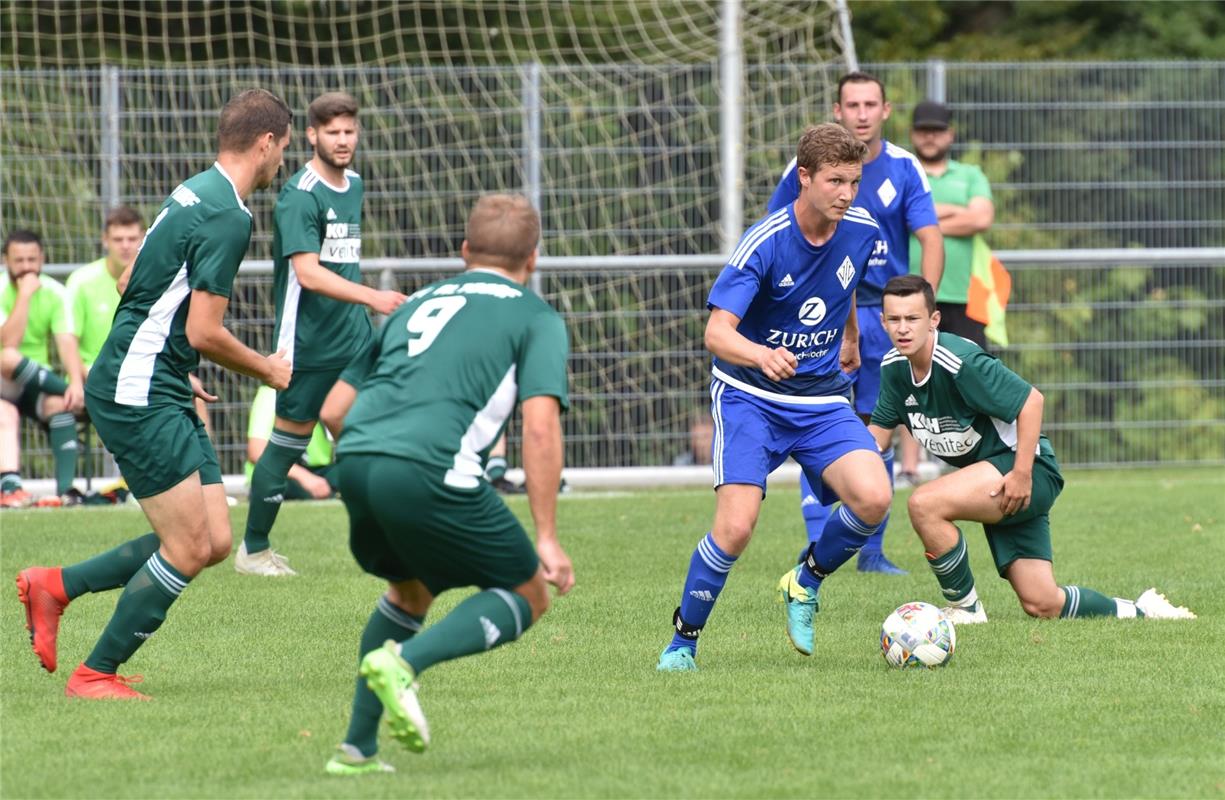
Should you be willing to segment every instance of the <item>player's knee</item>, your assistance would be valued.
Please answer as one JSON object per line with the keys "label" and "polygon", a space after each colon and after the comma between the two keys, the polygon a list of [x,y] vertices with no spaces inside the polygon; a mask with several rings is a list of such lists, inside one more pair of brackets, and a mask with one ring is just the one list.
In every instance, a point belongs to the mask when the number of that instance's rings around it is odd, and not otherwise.
{"label": "player's knee", "polygon": [[1063,603],[1057,589],[1053,591],[1032,592],[1019,596],[1021,606],[1027,615],[1037,618],[1057,618],[1061,614]]}
{"label": "player's knee", "polygon": [[213,534],[211,541],[211,549],[207,565],[211,567],[224,561],[229,555],[232,549],[232,545],[233,539],[231,531],[227,525],[225,530],[219,534]]}
{"label": "player's knee", "polygon": [[913,491],[907,502],[908,515],[914,524],[933,519],[938,516],[938,504],[935,492],[926,489],[926,486],[921,486]]}

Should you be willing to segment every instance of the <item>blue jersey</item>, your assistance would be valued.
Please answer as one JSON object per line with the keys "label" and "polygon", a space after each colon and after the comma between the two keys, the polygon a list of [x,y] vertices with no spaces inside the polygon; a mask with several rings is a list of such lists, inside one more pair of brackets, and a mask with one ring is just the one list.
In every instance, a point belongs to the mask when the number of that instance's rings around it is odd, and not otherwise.
{"label": "blue jersey", "polygon": [[[909,273],[909,237],[911,232],[938,222],[928,180],[915,155],[882,139],[881,153],[874,159],[864,164],[861,182],[855,202],[868,211],[880,226],[882,246],[878,252],[874,253],[857,291],[857,302],[860,307],[881,305],[883,287],[890,278]],[[798,172],[794,158],[786,169],[768,204],[769,213],[796,202],[799,192]]]}
{"label": "blue jersey", "polygon": [[707,303],[709,308],[720,308],[739,316],[738,332],[754,343],[773,348],[783,346],[798,358],[797,375],[783,381],[771,381],[759,369],[730,364],[714,357],[712,371],[715,378],[758,397],[779,402],[801,403],[834,396],[846,397],[850,381],[839,365],[839,351],[854,292],[876,248],[881,229],[866,210],[852,206],[827,242],[820,246],[811,245],[800,230],[791,203],[748,229],[712,287]]}

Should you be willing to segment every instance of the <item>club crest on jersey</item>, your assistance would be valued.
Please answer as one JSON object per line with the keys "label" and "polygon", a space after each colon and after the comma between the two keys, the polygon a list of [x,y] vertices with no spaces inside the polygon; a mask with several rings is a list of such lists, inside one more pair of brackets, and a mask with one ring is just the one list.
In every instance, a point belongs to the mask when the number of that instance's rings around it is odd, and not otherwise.
{"label": "club crest on jersey", "polygon": [[877,190],[878,197],[887,208],[897,196],[897,191],[889,179],[887,177]]}
{"label": "club crest on jersey", "polygon": [[841,285],[844,290],[848,288],[856,273],[855,268],[848,255],[843,260],[836,273]]}
{"label": "club crest on jersey", "polygon": [[824,318],[826,314],[826,305],[822,298],[814,296],[804,301],[800,308],[798,316],[800,322],[807,326],[813,326],[819,324]]}

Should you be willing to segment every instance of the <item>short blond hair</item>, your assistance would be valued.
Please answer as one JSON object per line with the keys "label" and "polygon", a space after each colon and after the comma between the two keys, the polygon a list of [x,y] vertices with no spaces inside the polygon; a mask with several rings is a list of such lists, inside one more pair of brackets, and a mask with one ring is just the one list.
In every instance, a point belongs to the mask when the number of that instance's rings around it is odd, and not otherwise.
{"label": "short blond hair", "polygon": [[868,155],[868,146],[857,139],[843,126],[835,123],[821,123],[807,128],[801,138],[797,148],[797,168],[802,166],[810,175],[814,174],[823,166],[862,163]]}
{"label": "short blond hair", "polygon": [[468,263],[485,265],[513,270],[523,267],[535,250],[539,241],[541,228],[539,214],[526,197],[519,194],[490,194],[480,197],[470,213],[465,230]]}

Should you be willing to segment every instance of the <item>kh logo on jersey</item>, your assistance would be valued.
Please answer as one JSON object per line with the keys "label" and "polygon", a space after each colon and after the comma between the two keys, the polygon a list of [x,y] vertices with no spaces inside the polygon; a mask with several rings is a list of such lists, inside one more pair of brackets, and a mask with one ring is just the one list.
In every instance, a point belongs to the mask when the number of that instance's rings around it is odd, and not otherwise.
{"label": "kh logo on jersey", "polygon": [[321,261],[336,263],[356,263],[360,260],[361,250],[361,225],[356,223],[328,222],[325,229],[325,237],[322,243],[319,257]]}
{"label": "kh logo on jersey", "polygon": [[804,301],[800,308],[798,316],[800,322],[807,326],[813,326],[819,324],[824,318],[826,314],[826,305],[822,298],[817,296],[813,296]]}
{"label": "kh logo on jersey", "polygon": [[854,266],[849,257],[845,256],[836,274],[843,289],[847,289],[850,283],[854,278],[856,271]]}
{"label": "kh logo on jersey", "polygon": [[971,426],[962,428],[956,419],[949,417],[932,418],[917,412],[907,412],[909,427],[915,439],[929,452],[938,456],[963,456],[973,451],[983,437]]}

